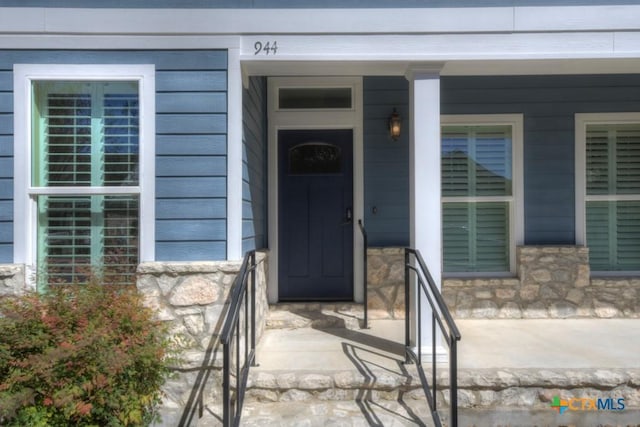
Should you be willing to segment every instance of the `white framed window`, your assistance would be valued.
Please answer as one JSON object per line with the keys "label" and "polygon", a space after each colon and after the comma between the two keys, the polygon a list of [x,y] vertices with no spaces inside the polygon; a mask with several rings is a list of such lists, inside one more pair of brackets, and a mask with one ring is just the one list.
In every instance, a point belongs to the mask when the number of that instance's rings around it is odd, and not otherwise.
{"label": "white framed window", "polygon": [[596,274],[640,272],[640,113],[588,113],[575,115],[576,132],[576,243],[589,247],[590,268]]}
{"label": "white framed window", "polygon": [[14,158],[15,166],[14,189],[14,257],[16,262],[27,264],[30,271],[29,278],[38,277],[37,283],[41,285],[82,281],[89,269],[102,272],[105,282],[132,282],[138,262],[154,260],[155,184],[155,70],[153,65],[49,65],[19,64],[14,66]]}
{"label": "white framed window", "polygon": [[443,115],[441,119],[441,185],[442,207],[443,271],[446,275],[484,274],[515,274],[515,247],[523,242],[523,181],[522,177],[523,121],[522,115]]}

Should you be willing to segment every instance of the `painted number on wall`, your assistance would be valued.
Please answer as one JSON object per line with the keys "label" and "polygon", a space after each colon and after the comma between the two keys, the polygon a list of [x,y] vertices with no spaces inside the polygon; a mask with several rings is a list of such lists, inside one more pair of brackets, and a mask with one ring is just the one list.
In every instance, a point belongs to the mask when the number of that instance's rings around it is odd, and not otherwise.
{"label": "painted number on wall", "polygon": [[264,54],[265,55],[276,55],[278,48],[277,41],[273,41],[264,43],[260,41],[255,42],[254,47],[254,55]]}

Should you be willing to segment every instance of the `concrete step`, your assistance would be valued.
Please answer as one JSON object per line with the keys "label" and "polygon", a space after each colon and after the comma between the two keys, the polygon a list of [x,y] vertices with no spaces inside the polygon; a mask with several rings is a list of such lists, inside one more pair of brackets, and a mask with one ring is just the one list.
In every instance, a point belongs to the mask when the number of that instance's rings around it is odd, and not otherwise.
{"label": "concrete step", "polygon": [[352,303],[284,303],[278,304],[270,305],[266,325],[267,329],[286,329],[309,328],[337,328],[358,329],[362,326],[363,312],[363,305]]}
{"label": "concrete step", "polygon": [[249,427],[279,427],[302,426],[306,427],[343,426],[422,426],[429,427],[433,426],[428,408],[425,404],[415,401],[406,403],[402,401],[391,401],[373,402],[365,400],[357,401],[333,401],[329,402],[317,401],[306,403],[295,402],[263,403],[247,403],[244,408],[241,425]]}

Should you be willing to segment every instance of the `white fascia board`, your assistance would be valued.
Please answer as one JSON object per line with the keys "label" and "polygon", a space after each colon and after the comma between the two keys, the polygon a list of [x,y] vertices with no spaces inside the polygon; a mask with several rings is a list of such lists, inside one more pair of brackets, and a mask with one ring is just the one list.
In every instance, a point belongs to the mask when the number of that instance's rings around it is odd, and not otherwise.
{"label": "white fascia board", "polygon": [[0,15],[0,32],[30,33],[37,32],[65,34],[312,34],[352,34],[357,33],[376,34],[429,33],[467,33],[563,31],[617,31],[640,30],[640,5],[613,5],[605,6],[486,7],[445,8],[329,9],[118,9],[58,8],[2,8]]}
{"label": "white fascia board", "polygon": [[267,33],[274,34],[297,33],[375,33],[498,32],[513,31],[513,7],[492,7],[472,8],[333,9],[76,9],[58,8],[46,9],[45,30],[50,33],[151,34],[244,34]]}
{"label": "white fascia board", "polygon": [[45,27],[45,9],[41,8],[0,8],[0,33],[23,32],[31,32],[38,33],[44,31]]}
{"label": "white fascia board", "polygon": [[[618,32],[620,33],[615,33],[614,38],[615,51],[620,54],[631,53],[637,53],[640,49],[640,32]],[[638,16],[638,20],[640,20],[640,13]]]}
{"label": "white fascia board", "polygon": [[634,30],[640,29],[640,5],[609,5],[605,6],[564,6],[542,7],[514,7],[514,14],[515,24],[514,31],[518,32],[541,31],[581,31]]}
{"label": "white fascia board", "polygon": [[240,38],[236,36],[182,36],[178,35],[166,36],[122,35],[69,35],[47,34],[2,34],[3,29],[0,25],[0,49],[89,49],[94,50],[111,49],[229,49],[238,48],[240,44]]}
{"label": "white fascia board", "polygon": [[[379,35],[327,35],[323,36],[303,35],[278,35],[244,36],[242,40],[241,55],[244,60],[260,61],[313,60],[360,60],[429,61],[503,59],[581,58],[606,57],[616,55],[613,32],[592,32],[590,33],[540,33],[518,34],[463,34]],[[278,49],[276,54],[256,54],[255,42],[277,42]],[[640,52],[639,46],[635,53]]]}

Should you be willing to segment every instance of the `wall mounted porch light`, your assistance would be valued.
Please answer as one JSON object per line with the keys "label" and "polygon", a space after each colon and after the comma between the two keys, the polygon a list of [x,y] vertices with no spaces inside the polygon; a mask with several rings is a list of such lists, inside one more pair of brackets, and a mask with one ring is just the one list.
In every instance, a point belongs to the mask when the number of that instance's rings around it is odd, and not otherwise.
{"label": "wall mounted porch light", "polygon": [[391,138],[395,141],[397,141],[401,134],[401,119],[395,108],[394,108],[392,113],[388,120],[388,124],[389,134]]}

